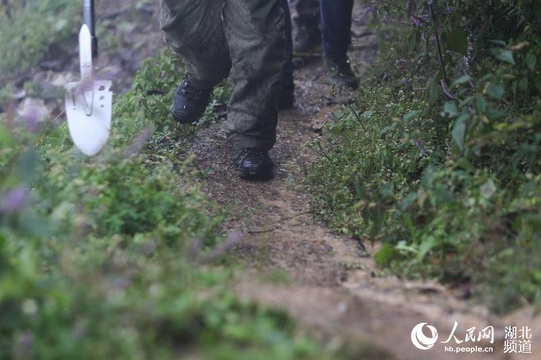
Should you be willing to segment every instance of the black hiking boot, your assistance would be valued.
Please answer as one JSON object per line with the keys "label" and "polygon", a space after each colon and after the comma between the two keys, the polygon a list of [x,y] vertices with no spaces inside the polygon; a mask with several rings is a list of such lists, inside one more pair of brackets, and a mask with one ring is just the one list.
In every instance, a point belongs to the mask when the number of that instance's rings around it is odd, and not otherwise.
{"label": "black hiking boot", "polygon": [[325,63],[331,77],[331,80],[335,86],[341,88],[348,87],[346,88],[357,89],[359,86],[359,82],[350,65],[350,62],[347,57],[329,57],[325,56]]}
{"label": "black hiking boot", "polygon": [[255,148],[244,148],[237,151],[235,162],[239,177],[244,180],[260,181],[273,179],[274,175],[273,172],[274,168],[274,164],[268,154],[268,151]]}
{"label": "black hiking boot", "polygon": [[198,121],[204,112],[209,102],[212,89],[199,89],[191,84],[187,76],[185,76],[179,85],[175,93],[172,106],[171,107],[171,113],[174,119],[183,124],[189,124]]}
{"label": "black hiking boot", "polygon": [[319,20],[315,17],[311,17],[306,19],[299,19],[295,20],[294,27],[295,31],[293,41],[293,54],[296,56],[307,56],[312,55],[321,49],[322,41],[322,37],[319,25]]}

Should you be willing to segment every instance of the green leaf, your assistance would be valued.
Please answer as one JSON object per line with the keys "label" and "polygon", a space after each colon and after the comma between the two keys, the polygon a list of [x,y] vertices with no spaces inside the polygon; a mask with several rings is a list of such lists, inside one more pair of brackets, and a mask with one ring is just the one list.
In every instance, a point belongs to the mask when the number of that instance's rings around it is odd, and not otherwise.
{"label": "green leaf", "polygon": [[433,166],[428,166],[424,171],[421,179],[421,183],[424,189],[429,189],[432,183],[434,174],[434,170]]}
{"label": "green leaf", "polygon": [[419,37],[419,33],[415,32],[410,32],[407,37],[406,40],[410,51],[414,51],[418,43]]}
{"label": "green leaf", "polygon": [[503,111],[496,108],[491,107],[487,108],[485,115],[489,118],[489,119],[494,120],[500,119],[505,117],[506,116],[506,112]]}
{"label": "green leaf", "polygon": [[475,169],[475,168],[467,159],[462,157],[463,158],[458,159],[458,160],[456,163],[456,167],[467,171],[474,171]]}
{"label": "green leaf", "polygon": [[422,261],[431,249],[432,250],[438,243],[438,242],[434,236],[428,236],[419,246],[418,256],[417,257],[417,261]]}
{"label": "green leaf", "polygon": [[472,95],[467,97],[463,100],[460,103],[460,107],[463,108],[468,106],[472,104],[476,99],[476,95]]}
{"label": "green leaf", "polygon": [[3,147],[5,146],[6,147],[14,144],[15,142],[13,138],[9,132],[4,128],[3,123],[0,122],[0,143]]}
{"label": "green leaf", "polygon": [[478,94],[476,97],[476,110],[481,113],[485,113],[485,112],[487,108],[487,102],[485,99],[482,95]]}
{"label": "green leaf", "polygon": [[379,251],[375,254],[374,258],[377,264],[382,266],[389,265],[394,258],[398,255],[396,250],[392,244],[388,243],[383,243]]}
{"label": "green leaf", "polygon": [[488,83],[490,84],[486,87],[485,92],[488,96],[496,100],[501,100],[505,92],[505,90],[503,86],[499,84],[492,83]]}
{"label": "green leaf", "polygon": [[409,245],[408,245],[406,241],[402,240],[401,242],[400,240],[396,246],[396,250],[399,252],[406,253],[416,254],[418,253],[418,249],[416,247]]}
{"label": "green leaf", "polygon": [[408,194],[402,201],[399,206],[402,211],[406,210],[413,202],[417,200],[418,196],[417,192],[413,192],[409,194]]}
{"label": "green leaf", "polygon": [[507,46],[507,45],[504,41],[500,40],[489,40],[489,42],[499,45],[503,46]]}
{"label": "green leaf", "polygon": [[436,104],[440,96],[440,87],[438,83],[434,77],[428,79],[426,86],[426,91],[427,101],[432,105]]}
{"label": "green leaf", "polygon": [[385,184],[380,191],[380,195],[384,198],[385,198],[393,194],[394,190],[394,184],[393,182],[389,182]]}
{"label": "green leaf", "polygon": [[460,111],[456,103],[452,102],[453,101],[449,101],[445,103],[444,108],[442,115],[444,116],[448,115],[449,116],[454,117],[459,115]]}
{"label": "green leaf", "polygon": [[19,169],[22,180],[28,183],[32,182],[38,174],[39,168],[40,163],[39,158],[35,150],[31,148],[24,153],[22,155],[19,161]]}
{"label": "green leaf", "polygon": [[494,194],[497,190],[496,186],[493,181],[492,179],[489,179],[481,186],[480,191],[482,196],[487,199],[490,199]]}
{"label": "green leaf", "polygon": [[535,55],[533,53],[529,52],[526,56],[525,59],[527,67],[533,72],[534,71],[537,63],[537,59]]}
{"label": "green leaf", "polygon": [[452,87],[465,83],[471,80],[471,76],[467,75],[464,75],[454,80],[451,86]]}
{"label": "green leaf", "polygon": [[416,111],[418,110],[414,111],[411,111],[403,116],[403,121],[406,122],[412,119],[420,113],[420,111]]}
{"label": "green leaf", "polygon": [[452,134],[453,139],[460,150],[462,153],[464,150],[464,146],[466,130],[466,122],[469,118],[469,115],[465,114],[465,115],[460,116],[455,123],[455,125],[453,129]]}
{"label": "green leaf", "polygon": [[519,80],[518,85],[518,89],[522,91],[527,91],[528,87],[528,78],[523,78]]}
{"label": "green leaf", "polygon": [[397,124],[395,121],[394,123],[390,125],[385,127],[379,132],[379,136],[381,136],[385,135],[390,132],[394,131],[396,128]]}
{"label": "green leaf", "polygon": [[467,34],[461,26],[457,25],[453,25],[446,31],[445,35],[447,42],[448,48],[453,51],[457,52],[465,56],[467,55]]}
{"label": "green leaf", "polygon": [[513,52],[511,50],[507,50],[501,49],[497,51],[496,52],[496,58],[504,62],[511,64],[516,64],[513,56]]}

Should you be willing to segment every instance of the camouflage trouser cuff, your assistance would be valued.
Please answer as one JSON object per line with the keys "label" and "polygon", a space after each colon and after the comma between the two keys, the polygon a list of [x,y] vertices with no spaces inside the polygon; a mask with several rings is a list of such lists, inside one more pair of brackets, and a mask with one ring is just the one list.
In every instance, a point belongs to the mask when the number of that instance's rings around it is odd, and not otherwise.
{"label": "camouflage trouser cuff", "polygon": [[245,137],[237,134],[231,137],[232,142],[235,150],[246,148],[255,148],[268,151],[272,149],[276,141],[262,139]]}

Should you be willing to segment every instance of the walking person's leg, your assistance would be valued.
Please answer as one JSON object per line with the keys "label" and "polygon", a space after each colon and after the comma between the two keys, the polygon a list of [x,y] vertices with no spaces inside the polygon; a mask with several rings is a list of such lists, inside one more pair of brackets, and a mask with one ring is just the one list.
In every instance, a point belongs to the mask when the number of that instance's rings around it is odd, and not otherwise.
{"label": "walking person's leg", "polygon": [[320,15],[320,11],[319,0],[289,0],[291,12],[291,17],[293,25],[293,50],[296,55],[307,55],[318,51],[321,46]]}
{"label": "walking person's leg", "polygon": [[355,89],[358,87],[358,81],[351,68],[347,54],[348,49],[351,43],[352,12],[353,8],[354,0],[320,0],[322,30],[323,34],[323,45],[325,61],[328,68],[331,74],[331,79],[336,86],[343,87],[347,87]]}
{"label": "walking person's leg", "polygon": [[233,65],[231,76],[234,86],[228,109],[228,122],[231,140],[237,152],[237,165],[240,177],[251,179],[267,179],[272,177],[273,164],[267,152],[275,145],[278,110],[278,99],[281,86],[282,72],[286,57],[285,44],[284,17],[279,0],[226,0],[224,8],[224,27]]}
{"label": "walking person's leg", "polygon": [[326,56],[335,57],[341,57],[346,56],[351,42],[352,11],[354,2],[353,0],[320,0],[321,12],[321,21],[323,33],[323,48]]}
{"label": "walking person's leg", "polygon": [[281,0],[281,6],[284,13],[284,27],[286,43],[286,61],[283,68],[282,87],[279,99],[279,110],[290,108],[294,105],[294,88],[295,90],[293,71],[294,73],[293,54],[292,27],[288,0]]}
{"label": "walking person's leg", "polygon": [[302,17],[309,16],[319,17],[319,0],[288,0],[290,7],[292,21],[293,19],[294,23],[298,18]]}
{"label": "walking person's leg", "polygon": [[213,87],[228,75],[231,67],[229,52],[223,28],[222,16],[223,0],[187,0],[183,1],[167,0],[162,0],[160,21],[166,42],[183,60],[186,66],[187,74],[180,84],[177,90],[172,108],[173,117],[182,123],[190,123],[198,120],[207,106]]}

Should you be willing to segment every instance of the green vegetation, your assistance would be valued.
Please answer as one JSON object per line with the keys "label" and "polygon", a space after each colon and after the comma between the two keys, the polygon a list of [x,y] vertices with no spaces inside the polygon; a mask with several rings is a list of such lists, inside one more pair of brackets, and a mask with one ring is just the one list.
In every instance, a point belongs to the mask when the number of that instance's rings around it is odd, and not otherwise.
{"label": "green vegetation", "polygon": [[380,58],[368,74],[367,85],[353,104],[346,106],[336,115],[337,121],[326,128],[323,137],[312,145],[321,155],[311,169],[308,179],[313,196],[312,207],[314,213],[339,232],[381,242],[381,248],[375,256],[379,264],[410,277],[434,277],[457,284],[466,282],[472,285],[478,301],[483,301],[499,312],[509,311],[525,303],[535,303],[541,299],[541,183],[539,149],[541,138],[541,42],[538,31],[541,21],[540,3],[533,1],[471,1],[459,0],[447,2],[415,1],[402,2],[373,0],[374,16],[396,19],[395,23],[379,26]]}
{"label": "green vegetation", "polygon": [[[219,229],[224,214],[222,210],[203,196],[196,181],[198,175],[191,165],[187,150],[194,127],[179,127],[169,121],[168,105],[176,86],[180,63],[167,52],[148,60],[134,80],[132,90],[126,95],[114,100],[114,127],[109,146],[96,157],[86,158],[73,148],[65,123],[59,125],[52,120],[35,134],[3,115],[0,127],[0,314],[0,359],[233,359],[336,359],[338,355],[322,348],[297,330],[294,323],[285,314],[236,297],[233,290],[238,270],[231,260],[215,252],[216,245],[223,241]],[[228,94],[227,84],[216,92],[212,105],[220,108]],[[212,106],[206,114],[206,120],[212,120]]]}
{"label": "green vegetation", "polygon": [[40,61],[51,45],[60,43],[78,32],[76,24],[80,22],[81,3],[68,0],[42,0],[16,1],[9,0],[0,3],[0,55],[0,80],[4,81],[12,72],[23,73]]}

